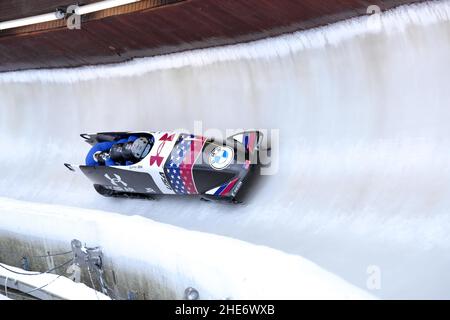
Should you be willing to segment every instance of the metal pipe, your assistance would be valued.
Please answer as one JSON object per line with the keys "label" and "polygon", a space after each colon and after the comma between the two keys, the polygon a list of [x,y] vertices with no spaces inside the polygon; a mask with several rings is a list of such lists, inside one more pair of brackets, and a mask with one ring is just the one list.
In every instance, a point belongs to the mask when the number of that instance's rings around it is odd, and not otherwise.
{"label": "metal pipe", "polygon": [[[12,29],[25,26],[58,20],[64,17],[59,10],[54,12],[28,17],[12,20],[8,21],[0,22],[0,30]],[[104,10],[111,8],[128,4],[141,1],[142,0],[107,0],[81,6],[75,9],[75,14],[82,15]]]}
{"label": "metal pipe", "polygon": [[49,22],[61,19],[61,17],[56,11],[52,13],[43,14],[29,17],[12,20],[8,21],[0,22],[0,30],[12,29],[29,25],[37,24],[45,22]]}
{"label": "metal pipe", "polygon": [[136,2],[138,2],[141,0],[104,0],[106,1],[102,1],[82,6],[78,7],[75,11],[76,14],[81,15],[87,14],[99,11],[105,10],[111,8],[128,4]]}

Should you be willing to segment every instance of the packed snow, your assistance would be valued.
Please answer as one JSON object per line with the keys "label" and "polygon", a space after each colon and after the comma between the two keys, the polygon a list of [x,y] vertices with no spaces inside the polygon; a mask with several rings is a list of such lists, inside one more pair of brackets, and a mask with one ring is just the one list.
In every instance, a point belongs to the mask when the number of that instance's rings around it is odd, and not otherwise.
{"label": "packed snow", "polygon": [[[38,289],[50,294],[61,299],[70,300],[110,300],[110,298],[102,293],[94,290],[82,283],[76,283],[64,276],[60,276],[50,273],[45,273],[36,275],[36,272],[28,271],[15,267],[0,263],[3,266],[11,270],[9,271],[3,268],[0,268],[0,279],[2,279],[0,285],[4,285],[7,280],[13,280],[32,287],[32,290]],[[35,216],[30,217],[30,221],[34,221],[37,217]],[[17,274],[19,273],[26,273],[24,274]]]}
{"label": "packed snow", "polygon": [[12,300],[7,297],[1,294],[0,295],[0,300]]}
{"label": "packed snow", "polygon": [[[185,230],[180,228],[155,222],[149,219],[138,216],[128,216],[106,212],[54,205],[50,205],[0,198],[0,213],[2,220],[0,236],[8,230],[21,234],[24,240],[30,236],[44,237],[49,241],[65,242],[69,245],[72,239],[82,239],[88,244],[101,245],[102,253],[109,259],[129,270],[141,268],[141,272],[151,278],[157,274],[160,281],[164,281],[166,286],[178,293],[178,298],[183,298],[184,290],[189,287],[195,287],[204,299],[372,299],[372,295],[353,286],[309,261],[296,255],[290,255],[267,247],[254,245],[235,239],[199,232]],[[46,274],[40,280],[33,276],[22,276],[16,279],[32,281],[38,287],[56,275]],[[66,282],[60,281],[48,286],[56,292],[67,292],[53,287],[58,285],[65,286]],[[77,295],[71,288],[67,294]],[[9,277],[18,277],[13,274],[5,274]],[[6,273],[0,269],[0,276]]]}

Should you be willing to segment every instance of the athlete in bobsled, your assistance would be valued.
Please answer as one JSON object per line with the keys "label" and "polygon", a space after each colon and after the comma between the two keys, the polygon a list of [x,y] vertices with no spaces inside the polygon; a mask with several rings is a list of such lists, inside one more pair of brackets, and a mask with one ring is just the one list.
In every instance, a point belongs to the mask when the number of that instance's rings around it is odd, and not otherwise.
{"label": "athlete in bobsled", "polygon": [[[103,196],[112,197],[121,197],[143,199],[153,199],[153,195],[188,195],[197,196],[204,200],[238,203],[237,195],[243,184],[247,184],[259,164],[258,160],[261,141],[263,137],[262,133],[256,130],[248,130],[233,135],[222,140],[174,131],[116,132],[103,132],[92,134],[81,134],[82,138],[91,146],[84,165],[78,165],[79,170],[90,179],[96,191]],[[66,167],[72,171],[77,171],[75,166],[65,163]]]}
{"label": "athlete in bobsled", "polygon": [[148,154],[153,146],[154,142],[154,137],[145,137],[131,136],[126,139],[122,139],[117,141],[113,141],[99,142],[92,147],[87,156],[85,161],[87,166],[110,166],[131,165],[138,162]]}

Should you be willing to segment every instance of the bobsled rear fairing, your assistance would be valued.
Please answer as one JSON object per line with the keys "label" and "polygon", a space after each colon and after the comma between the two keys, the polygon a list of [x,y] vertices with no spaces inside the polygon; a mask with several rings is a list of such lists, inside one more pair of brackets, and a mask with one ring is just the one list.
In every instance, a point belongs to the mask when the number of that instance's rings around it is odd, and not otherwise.
{"label": "bobsled rear fairing", "polygon": [[250,131],[234,135],[221,142],[190,134],[171,132],[111,132],[81,135],[92,147],[86,159],[86,165],[81,165],[80,169],[94,184],[96,190],[103,195],[112,196],[122,196],[138,195],[144,197],[160,194],[196,195],[209,199],[218,199],[234,200],[239,190],[246,179],[252,167],[256,165],[258,149],[263,135],[257,131]]}

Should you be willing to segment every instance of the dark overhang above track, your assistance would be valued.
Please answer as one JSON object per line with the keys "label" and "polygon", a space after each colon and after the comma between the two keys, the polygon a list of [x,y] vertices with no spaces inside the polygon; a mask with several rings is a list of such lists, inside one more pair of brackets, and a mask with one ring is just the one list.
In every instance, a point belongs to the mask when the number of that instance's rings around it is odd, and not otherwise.
{"label": "dark overhang above track", "polygon": [[[120,62],[137,57],[151,56],[188,50],[255,40],[288,32],[310,28],[365,14],[369,5],[377,5],[383,10],[421,0],[338,0],[334,1],[326,0],[146,0],[81,16],[81,30],[69,30],[63,20],[56,21],[0,31],[0,71],[8,71],[41,68],[71,67]],[[0,22],[51,12],[75,3],[67,0],[0,0]],[[76,3],[82,5],[97,2],[90,0],[83,0]]]}

